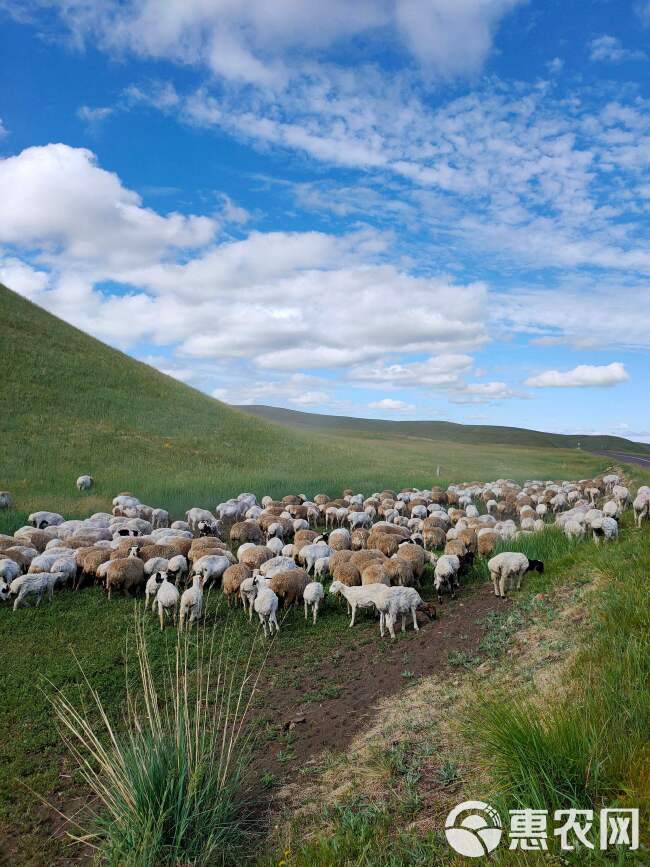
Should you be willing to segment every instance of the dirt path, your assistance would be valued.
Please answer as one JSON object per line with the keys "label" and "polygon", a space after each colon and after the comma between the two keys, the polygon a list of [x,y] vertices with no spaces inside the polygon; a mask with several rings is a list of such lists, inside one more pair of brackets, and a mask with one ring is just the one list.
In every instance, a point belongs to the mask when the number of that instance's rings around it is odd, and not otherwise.
{"label": "dirt path", "polygon": [[[373,716],[375,706],[380,699],[398,692],[418,678],[445,672],[457,678],[463,670],[450,664],[448,656],[455,653],[475,657],[479,655],[479,646],[486,631],[485,618],[493,610],[502,610],[512,604],[494,597],[491,586],[486,584],[466,591],[460,599],[447,602],[438,609],[439,615],[435,622],[420,620],[420,631],[415,634],[410,623],[407,633],[394,640],[380,639],[377,621],[365,620],[353,628],[359,632],[354,647],[335,652],[329,660],[323,660],[316,673],[301,672],[297,683],[263,692],[259,701],[266,715],[277,721],[280,729],[278,736],[256,752],[249,782],[251,799],[268,804],[272,799],[262,783],[262,776],[272,774],[277,785],[290,782],[297,777],[302,767],[323,752],[343,750]],[[273,666],[274,658],[268,658],[267,669]]]}

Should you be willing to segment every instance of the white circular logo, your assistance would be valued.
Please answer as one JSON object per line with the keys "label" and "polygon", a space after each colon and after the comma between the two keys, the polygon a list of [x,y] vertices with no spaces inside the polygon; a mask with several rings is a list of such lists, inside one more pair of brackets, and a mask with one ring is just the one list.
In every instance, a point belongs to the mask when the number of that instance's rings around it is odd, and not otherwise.
{"label": "white circular logo", "polygon": [[[480,801],[467,801],[458,805],[448,814],[445,824],[445,832],[448,842],[455,851],[462,855],[469,857],[481,857],[491,852],[498,846],[503,832],[501,820],[497,811],[487,803]],[[459,818],[464,813],[470,813],[463,818]]]}

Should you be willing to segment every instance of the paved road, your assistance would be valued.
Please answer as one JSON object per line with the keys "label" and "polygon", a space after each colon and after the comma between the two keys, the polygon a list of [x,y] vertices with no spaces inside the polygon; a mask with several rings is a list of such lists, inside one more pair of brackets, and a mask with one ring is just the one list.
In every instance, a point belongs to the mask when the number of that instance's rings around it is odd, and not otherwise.
{"label": "paved road", "polygon": [[642,467],[650,469],[650,457],[645,457],[637,455],[607,451],[599,451],[594,453],[597,454],[610,457],[619,461],[626,463],[638,465]]}

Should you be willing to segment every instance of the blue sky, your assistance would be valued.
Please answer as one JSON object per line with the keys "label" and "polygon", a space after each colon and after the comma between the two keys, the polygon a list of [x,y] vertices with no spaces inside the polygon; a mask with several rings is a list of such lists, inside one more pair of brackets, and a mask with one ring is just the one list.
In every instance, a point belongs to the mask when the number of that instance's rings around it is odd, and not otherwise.
{"label": "blue sky", "polygon": [[513,424],[557,431],[610,432],[650,441],[650,250],[648,234],[650,199],[650,3],[607,0],[331,0],[326,4],[296,0],[164,0],[0,0],[0,280],[67,321],[222,400],[382,418],[442,418],[471,423]]}

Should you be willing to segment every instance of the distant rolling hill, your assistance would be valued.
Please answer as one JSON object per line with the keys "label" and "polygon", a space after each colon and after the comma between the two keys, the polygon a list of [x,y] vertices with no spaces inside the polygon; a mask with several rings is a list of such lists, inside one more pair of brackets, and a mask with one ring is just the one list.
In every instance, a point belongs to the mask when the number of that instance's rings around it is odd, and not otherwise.
{"label": "distant rolling hill", "polygon": [[579,448],[594,452],[613,452],[650,455],[650,445],[636,442],[621,437],[602,435],[564,435],[514,427],[479,425],[467,425],[441,421],[400,421],[365,419],[352,417],[324,415],[262,405],[239,406],[242,411],[298,429],[306,429],[339,433],[355,431],[371,435],[375,434],[423,438],[433,440],[477,445],[486,443],[531,447],[573,449]]}
{"label": "distant rolling hill", "polygon": [[[469,428],[422,423],[367,422],[247,406],[245,412],[228,406],[96,340],[0,285],[0,316],[3,360],[0,387],[0,489],[12,492],[17,511],[0,512],[0,532],[16,527],[35,508],[53,509],[72,516],[108,508],[115,493],[130,490],[146,502],[168,508],[176,518],[193,504],[213,508],[218,502],[243,490],[278,496],[291,492],[338,494],[346,486],[365,491],[449,481],[504,476],[556,478],[584,477],[607,465],[608,460],[574,450],[548,449],[548,444],[563,444],[562,439],[519,431],[523,439],[500,440],[508,445],[486,444],[481,427],[471,441],[463,435]],[[92,492],[79,494],[74,481],[81,473],[91,473],[97,482]]]}

